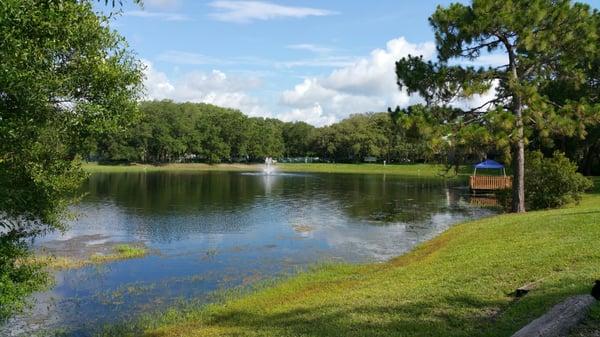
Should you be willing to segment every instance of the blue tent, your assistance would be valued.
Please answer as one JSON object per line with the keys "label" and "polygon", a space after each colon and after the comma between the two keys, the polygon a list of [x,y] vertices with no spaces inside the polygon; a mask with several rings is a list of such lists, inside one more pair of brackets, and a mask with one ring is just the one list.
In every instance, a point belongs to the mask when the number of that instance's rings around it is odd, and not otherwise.
{"label": "blue tent", "polygon": [[503,169],[504,167],[503,165],[493,160],[487,160],[475,165],[475,168],[478,169]]}
{"label": "blue tent", "polygon": [[505,174],[504,165],[501,164],[493,160],[488,159],[482,162],[475,165],[474,164],[475,170],[474,174],[476,174],[478,168],[479,169],[502,169],[504,176]]}

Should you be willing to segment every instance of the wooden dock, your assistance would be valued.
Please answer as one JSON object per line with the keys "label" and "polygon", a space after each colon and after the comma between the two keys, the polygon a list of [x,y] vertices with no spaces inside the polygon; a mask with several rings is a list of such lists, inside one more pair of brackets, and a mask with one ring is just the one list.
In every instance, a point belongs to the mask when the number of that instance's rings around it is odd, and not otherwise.
{"label": "wooden dock", "polygon": [[489,192],[504,189],[508,189],[512,187],[512,176],[470,176],[469,183],[470,190],[474,193],[479,192]]}

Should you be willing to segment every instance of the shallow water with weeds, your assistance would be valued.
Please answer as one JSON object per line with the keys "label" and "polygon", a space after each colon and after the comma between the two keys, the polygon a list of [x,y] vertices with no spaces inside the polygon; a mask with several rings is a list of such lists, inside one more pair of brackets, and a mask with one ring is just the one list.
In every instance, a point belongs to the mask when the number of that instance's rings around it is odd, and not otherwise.
{"label": "shallow water with weeds", "polygon": [[146,254],[123,260],[110,261],[55,272],[56,283],[51,290],[36,295],[36,303],[27,313],[12,320],[0,332],[13,336],[61,332],[69,336],[89,336],[108,324],[115,324],[186,301],[205,303],[214,302],[216,292],[242,286],[249,286],[272,278],[291,274],[319,262],[362,262],[385,261],[410,249],[416,244],[431,238],[455,223],[492,214],[490,210],[472,206],[462,190],[453,188],[457,182],[411,177],[356,174],[292,173],[268,175],[238,172],[166,172],[95,173],[83,187],[87,195],[81,204],[73,208],[79,215],[64,235],[53,234],[35,243],[38,249],[51,249],[59,256],[62,249],[74,255],[106,244],[137,243],[148,249]]}

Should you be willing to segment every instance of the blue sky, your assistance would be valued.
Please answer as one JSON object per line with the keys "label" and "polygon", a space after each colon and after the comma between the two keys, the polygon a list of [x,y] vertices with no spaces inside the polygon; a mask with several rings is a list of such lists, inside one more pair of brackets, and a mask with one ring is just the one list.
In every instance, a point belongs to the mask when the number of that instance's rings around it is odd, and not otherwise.
{"label": "blue sky", "polygon": [[[350,114],[371,111],[385,111],[388,106],[406,105],[419,100],[398,91],[394,76],[394,61],[410,53],[434,57],[433,32],[426,21],[437,5],[448,5],[451,0],[389,0],[367,1],[332,0],[327,1],[297,0],[250,1],[244,0],[144,0],[144,9],[128,4],[123,10],[123,15],[114,20],[113,27],[126,37],[132,47],[147,66],[146,97],[150,99],[172,99],[176,101],[205,102],[238,109],[249,115],[281,118],[286,121],[301,120],[317,125],[329,124],[342,119]],[[481,64],[494,64],[501,61],[497,56],[489,55]]]}

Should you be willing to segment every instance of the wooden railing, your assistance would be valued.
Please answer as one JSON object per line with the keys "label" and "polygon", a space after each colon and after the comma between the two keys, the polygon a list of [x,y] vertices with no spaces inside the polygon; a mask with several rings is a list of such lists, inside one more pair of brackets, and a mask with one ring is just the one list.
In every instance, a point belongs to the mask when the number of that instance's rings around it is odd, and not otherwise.
{"label": "wooden railing", "polygon": [[484,191],[493,190],[507,189],[512,187],[512,177],[508,176],[470,176],[469,182],[469,186],[471,190],[480,190]]}

